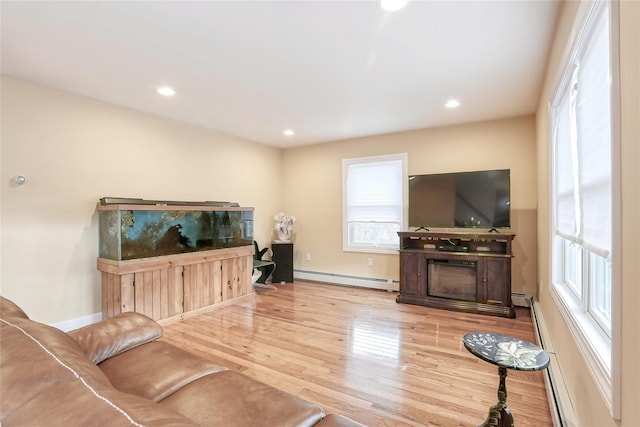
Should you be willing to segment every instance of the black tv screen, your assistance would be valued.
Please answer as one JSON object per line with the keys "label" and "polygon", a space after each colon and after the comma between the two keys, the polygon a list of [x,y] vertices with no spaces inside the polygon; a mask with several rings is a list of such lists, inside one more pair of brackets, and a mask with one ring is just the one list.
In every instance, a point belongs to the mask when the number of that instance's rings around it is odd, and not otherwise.
{"label": "black tv screen", "polygon": [[472,227],[479,228],[510,228],[510,169],[498,170],[421,175],[413,175],[409,177],[409,227],[440,228]]}

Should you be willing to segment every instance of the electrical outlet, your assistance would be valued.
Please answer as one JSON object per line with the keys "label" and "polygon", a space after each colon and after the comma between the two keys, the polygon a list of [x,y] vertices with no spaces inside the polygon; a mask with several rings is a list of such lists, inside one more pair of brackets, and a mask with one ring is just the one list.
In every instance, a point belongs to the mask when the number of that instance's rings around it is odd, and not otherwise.
{"label": "electrical outlet", "polygon": [[311,260],[311,255],[310,253],[306,253],[305,256],[305,260],[308,262],[312,261]]}
{"label": "electrical outlet", "polygon": [[374,266],[373,265],[373,258],[368,258],[367,261],[367,265],[370,267]]}

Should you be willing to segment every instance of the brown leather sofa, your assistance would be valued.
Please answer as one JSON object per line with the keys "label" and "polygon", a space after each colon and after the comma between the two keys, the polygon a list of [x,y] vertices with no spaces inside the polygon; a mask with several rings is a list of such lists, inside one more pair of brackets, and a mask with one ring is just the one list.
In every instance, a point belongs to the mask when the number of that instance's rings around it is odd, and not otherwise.
{"label": "brown leather sofa", "polygon": [[317,405],[223,367],[158,339],[162,334],[162,327],[144,315],[133,313],[126,313],[68,333],[31,320],[16,304],[0,296],[0,423],[3,427],[20,426],[223,426],[256,426],[283,427],[287,426],[354,427],[361,425],[339,415],[327,415]]}

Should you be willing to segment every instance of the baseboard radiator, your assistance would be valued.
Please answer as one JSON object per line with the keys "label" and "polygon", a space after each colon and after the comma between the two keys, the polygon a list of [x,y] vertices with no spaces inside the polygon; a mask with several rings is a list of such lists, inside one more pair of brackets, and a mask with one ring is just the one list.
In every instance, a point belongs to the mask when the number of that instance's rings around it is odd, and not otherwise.
{"label": "baseboard radiator", "polygon": [[[347,286],[363,287],[391,291],[399,291],[399,282],[391,279],[371,278],[339,274],[328,273],[299,270],[294,270],[294,279],[298,279]],[[512,301],[515,306],[530,307],[530,303],[532,295],[521,293],[512,293]]]}
{"label": "baseboard radiator", "polygon": [[294,279],[306,280],[325,283],[348,286],[363,287],[391,291],[399,291],[399,282],[391,279],[386,279],[362,277],[338,274],[317,272],[300,270],[294,270]]}
{"label": "baseboard radiator", "polygon": [[558,364],[552,342],[542,314],[539,302],[532,297],[530,303],[533,325],[539,345],[550,355],[550,363],[548,368],[544,372],[545,383],[552,417],[555,427],[577,427],[577,423],[573,407],[563,379],[562,373]]}

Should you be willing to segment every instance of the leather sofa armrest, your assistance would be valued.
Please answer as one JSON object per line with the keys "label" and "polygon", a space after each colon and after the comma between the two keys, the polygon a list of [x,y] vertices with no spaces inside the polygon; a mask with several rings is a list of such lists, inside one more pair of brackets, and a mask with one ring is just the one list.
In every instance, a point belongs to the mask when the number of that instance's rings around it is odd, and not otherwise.
{"label": "leather sofa armrest", "polygon": [[109,358],[141,345],[155,340],[161,337],[163,333],[162,326],[143,314],[132,312],[127,312],[69,332],[68,334],[78,342],[84,353],[93,363],[97,364]]}

